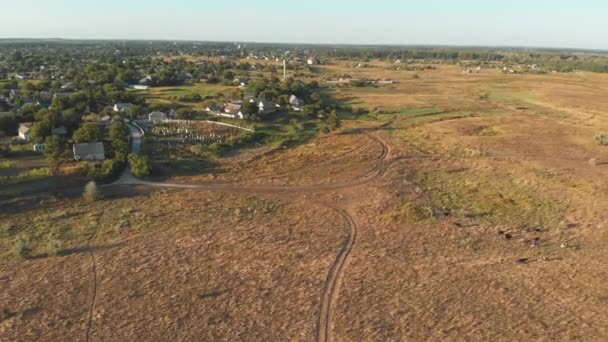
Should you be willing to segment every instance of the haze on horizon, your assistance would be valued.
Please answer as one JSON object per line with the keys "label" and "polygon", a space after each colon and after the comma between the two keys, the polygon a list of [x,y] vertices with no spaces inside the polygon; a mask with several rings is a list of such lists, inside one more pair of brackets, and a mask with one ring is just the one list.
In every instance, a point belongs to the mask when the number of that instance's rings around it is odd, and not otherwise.
{"label": "haze on horizon", "polygon": [[103,2],[76,0],[24,0],[3,5],[3,18],[0,22],[0,38],[136,39],[226,41],[345,44],[446,45],[505,46],[608,49],[608,26],[603,18],[608,11],[608,2],[599,0],[538,0],[533,2],[522,0],[498,3],[479,0],[465,0],[457,2],[446,0],[409,1],[389,0],[368,1],[354,0],[341,0],[331,1],[311,0],[296,3],[274,0],[245,1],[237,0],[228,2],[218,1],[174,0],[169,2],[157,0],[134,0],[128,1],[108,0]]}

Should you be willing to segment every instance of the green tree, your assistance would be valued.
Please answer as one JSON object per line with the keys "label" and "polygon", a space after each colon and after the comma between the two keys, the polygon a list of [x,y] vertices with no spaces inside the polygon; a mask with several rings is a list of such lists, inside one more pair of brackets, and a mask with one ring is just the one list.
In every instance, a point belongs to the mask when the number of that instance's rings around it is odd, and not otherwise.
{"label": "green tree", "polygon": [[181,108],[176,111],[176,115],[179,120],[190,120],[192,116],[191,110],[188,108]]}
{"label": "green tree", "polygon": [[341,127],[341,121],[337,114],[335,110],[330,113],[327,123],[329,128],[329,129],[333,131]]}
{"label": "green tree", "polygon": [[6,135],[9,136],[18,134],[17,133],[18,125],[16,120],[14,116],[10,115],[6,116],[4,116],[0,117],[0,132],[2,132]]}
{"label": "green tree", "polygon": [[244,114],[249,115],[257,114],[259,109],[256,103],[246,102],[243,106],[243,110]]}
{"label": "green tree", "polygon": [[129,164],[131,168],[131,172],[138,177],[145,177],[149,175],[151,171],[150,163],[147,157],[134,154],[130,154],[128,157]]}
{"label": "green tree", "polygon": [[124,121],[120,120],[114,120],[110,128],[109,133],[110,138],[113,143],[116,141],[124,142],[128,140],[128,136],[130,135],[130,131],[127,125]]}
{"label": "green tree", "polygon": [[48,117],[43,120],[35,123],[34,123],[30,130],[31,138],[32,142],[37,143],[41,143],[45,141],[46,137],[51,136],[52,124]]}
{"label": "green tree", "polygon": [[142,114],[142,107],[138,105],[131,105],[127,114],[130,119],[135,119]]}
{"label": "green tree", "polygon": [[60,137],[56,136],[50,136],[45,139],[44,153],[48,161],[53,164],[57,164],[63,152],[63,143]]}
{"label": "green tree", "polygon": [[100,127],[97,123],[84,123],[79,129],[74,132],[73,136],[73,140],[78,143],[84,143],[101,141],[103,137],[103,133]]}

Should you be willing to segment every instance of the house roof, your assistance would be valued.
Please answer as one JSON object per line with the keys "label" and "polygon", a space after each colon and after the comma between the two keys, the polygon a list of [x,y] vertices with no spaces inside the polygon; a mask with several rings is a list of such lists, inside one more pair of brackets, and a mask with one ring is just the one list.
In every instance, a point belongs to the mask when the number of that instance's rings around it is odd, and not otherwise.
{"label": "house roof", "polygon": [[297,102],[297,103],[301,104],[302,102],[302,100],[295,95],[291,95],[289,100],[290,104],[293,104]]}
{"label": "house roof", "polygon": [[104,146],[102,142],[93,142],[95,143],[90,143],[74,144],[73,147],[73,151],[75,156],[81,156],[95,154],[105,154],[105,151]]}
{"label": "house roof", "polygon": [[33,125],[34,124],[30,122],[28,123],[21,123],[20,122],[18,131],[23,134],[28,133]]}
{"label": "house roof", "polygon": [[230,103],[225,106],[225,110],[226,112],[235,114],[242,110],[242,105],[238,104]]}
{"label": "house roof", "polygon": [[151,112],[149,115],[149,119],[155,118],[162,119],[166,118],[168,116],[164,113],[159,111],[154,111],[156,112]]}
{"label": "house roof", "polygon": [[116,103],[115,106],[118,110],[126,110],[130,108],[131,106],[131,104],[129,103]]}

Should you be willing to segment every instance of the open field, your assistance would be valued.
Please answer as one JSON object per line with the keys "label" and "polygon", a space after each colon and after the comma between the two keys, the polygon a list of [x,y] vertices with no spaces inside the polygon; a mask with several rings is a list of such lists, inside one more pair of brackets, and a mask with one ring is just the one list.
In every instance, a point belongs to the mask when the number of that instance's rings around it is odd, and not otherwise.
{"label": "open field", "polygon": [[[351,68],[349,61],[319,67],[319,78],[348,73],[355,78],[392,79],[396,84],[376,87],[332,87],[329,91],[346,104],[369,110],[369,115],[346,120],[340,132],[315,136],[291,148],[267,146],[238,151],[220,160],[204,175],[178,175],[162,179],[176,186],[166,190],[158,182],[134,188],[107,187],[108,197],[90,204],[79,198],[61,198],[32,205],[4,204],[0,213],[0,340],[240,340],[400,341],[405,340],[604,340],[608,338],[606,244],[608,240],[607,192],[608,148],[597,145],[593,135],[608,131],[608,75],[588,73],[533,75],[510,75],[487,69],[478,74],[465,74],[455,65],[437,65],[437,70],[395,71],[392,63],[371,61],[368,68]],[[28,254],[19,259],[15,252],[17,238],[27,242]],[[216,93],[223,90],[200,85],[201,92]]]}

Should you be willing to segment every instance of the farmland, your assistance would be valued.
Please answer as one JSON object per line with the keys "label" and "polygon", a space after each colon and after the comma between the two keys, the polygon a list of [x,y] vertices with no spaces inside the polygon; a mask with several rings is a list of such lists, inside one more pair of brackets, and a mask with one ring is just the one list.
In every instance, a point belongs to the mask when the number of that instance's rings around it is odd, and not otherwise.
{"label": "farmland", "polygon": [[[436,69],[397,70],[394,61],[369,60],[366,67],[356,68],[357,61],[336,60],[316,67],[315,80],[319,81],[347,73],[354,79],[391,79],[393,84],[361,87],[352,85],[326,86],[323,91],[352,112],[341,112],[341,129],[322,134],[313,120],[293,113],[279,114],[255,126],[261,131],[282,138],[291,116],[301,118],[303,127],[296,144],[266,142],[224,149],[219,158],[210,146],[244,134],[230,129],[209,131],[209,125],[147,127],[155,162],[165,163],[164,173],[151,176],[153,183],[99,188],[106,198],[87,203],[76,194],[30,199],[4,205],[0,214],[0,304],[0,340],[28,339],[153,340],[324,340],[349,341],[436,340],[603,340],[608,338],[606,244],[608,240],[606,182],[608,149],[594,141],[595,134],[608,131],[607,75],[588,72],[535,74],[506,74],[490,66],[470,75],[454,64],[436,64]],[[228,91],[221,86],[196,83],[192,86],[153,88],[145,95],[158,103],[192,92],[215,98]],[[27,253],[16,253],[16,241],[27,242]],[[3,164],[2,175],[14,172],[18,165]],[[51,248],[60,240],[61,250]]]}

